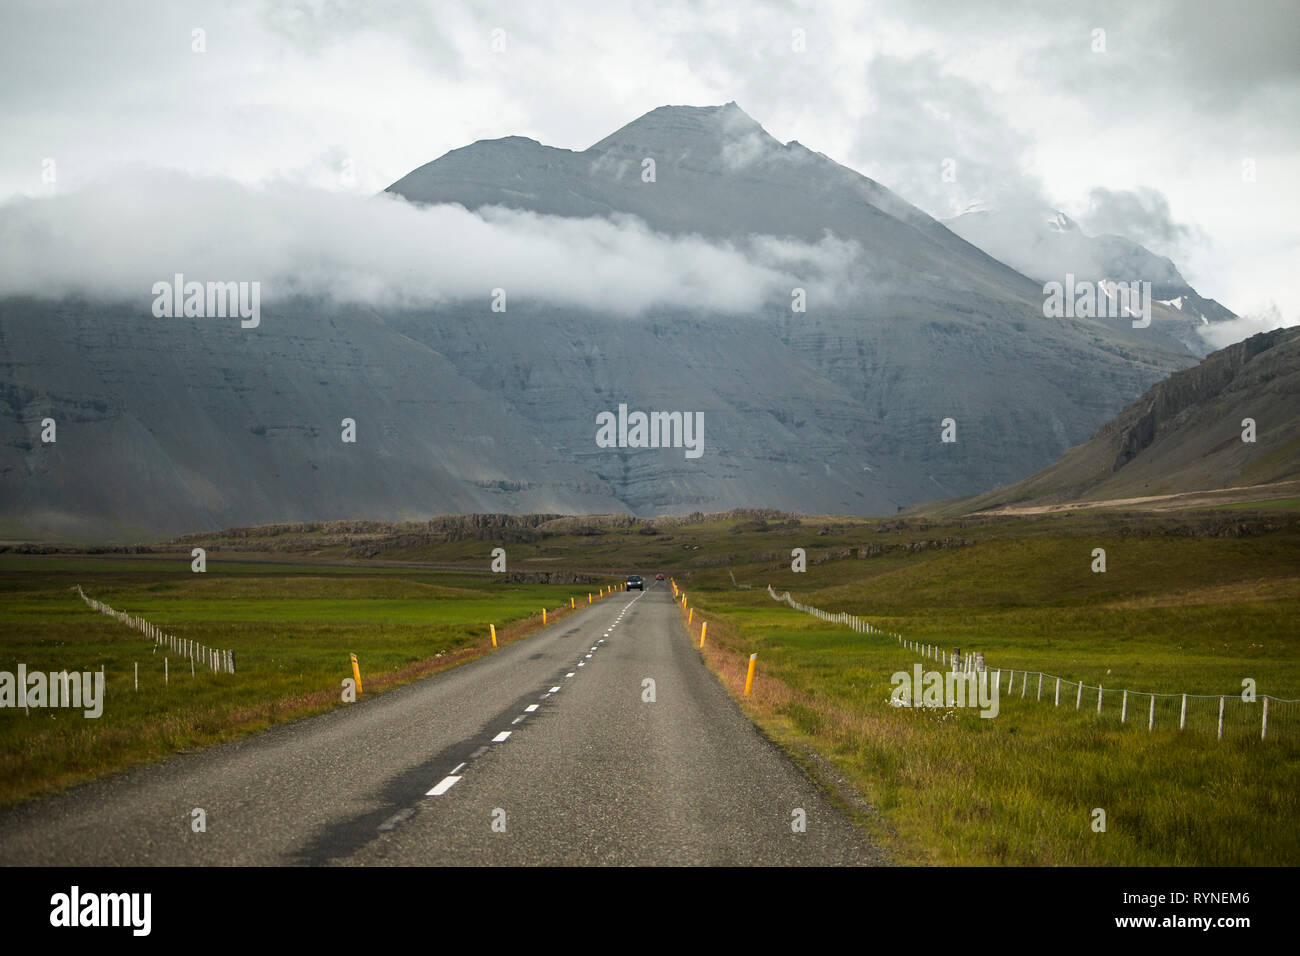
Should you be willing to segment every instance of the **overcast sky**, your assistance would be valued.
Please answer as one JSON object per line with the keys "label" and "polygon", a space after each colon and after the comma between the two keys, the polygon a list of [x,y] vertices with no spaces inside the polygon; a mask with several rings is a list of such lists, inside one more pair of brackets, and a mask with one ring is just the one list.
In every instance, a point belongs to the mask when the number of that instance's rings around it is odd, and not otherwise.
{"label": "overcast sky", "polygon": [[[1042,200],[1076,217],[1089,232],[1118,231],[1172,258],[1197,290],[1244,314],[1278,309],[1286,325],[1300,323],[1300,4],[1284,0],[1042,3],[1028,0],[713,4],[566,0],[549,3],[352,2],[348,0],[75,3],[4,0],[0,11],[0,198],[68,193],[122,165],[144,164],[262,184],[278,182],[359,194],[374,193],[422,163],[478,139],[520,134],[557,147],[583,149],[657,105],[737,103],[781,141],[796,140],[876,179],[938,218],[954,215],[977,201],[994,207]],[[956,182],[943,181],[943,162],[956,160]],[[195,29],[203,31],[204,52],[195,52]]]}

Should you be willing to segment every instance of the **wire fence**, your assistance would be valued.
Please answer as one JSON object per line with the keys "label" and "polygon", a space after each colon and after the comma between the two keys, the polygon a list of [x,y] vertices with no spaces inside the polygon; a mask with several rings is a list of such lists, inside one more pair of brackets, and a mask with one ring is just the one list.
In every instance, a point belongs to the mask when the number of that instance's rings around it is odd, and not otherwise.
{"label": "wire fence", "polygon": [[830,612],[794,601],[788,591],[778,596],[769,584],[767,590],[772,599],[829,622],[842,624],[860,633],[872,633],[894,638],[899,645],[925,658],[963,673],[988,672],[997,697],[1030,700],[1060,709],[1095,714],[1098,719],[1144,730],[1174,729],[1215,734],[1216,738],[1256,736],[1263,740],[1284,737],[1294,739],[1300,731],[1300,701],[1246,692],[1217,695],[1149,692],[1087,684],[1044,672],[1012,669],[990,669],[981,653],[961,654],[878,629],[862,618],[845,612]]}
{"label": "wire fence", "polygon": [[190,660],[194,664],[205,666],[215,673],[236,673],[235,653],[231,650],[211,648],[194,641],[166,633],[156,625],[142,618],[114,609],[105,603],[87,596],[79,584],[74,588],[83,601],[94,610],[114,618],[124,625],[134,628],[154,641],[154,650],[164,645],[175,653]]}

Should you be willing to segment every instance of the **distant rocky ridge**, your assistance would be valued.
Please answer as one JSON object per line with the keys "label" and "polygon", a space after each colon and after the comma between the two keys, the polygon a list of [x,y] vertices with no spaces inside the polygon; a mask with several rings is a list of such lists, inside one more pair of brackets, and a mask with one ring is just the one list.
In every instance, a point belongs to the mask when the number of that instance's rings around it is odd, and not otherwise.
{"label": "distant rocky ridge", "polygon": [[1089,282],[1138,280],[1152,282],[1152,298],[1164,309],[1169,329],[1194,354],[1201,358],[1212,350],[1197,328],[1237,318],[1217,301],[1200,296],[1169,258],[1156,254],[1130,239],[1115,235],[1088,236],[1069,216],[1055,210],[1040,210],[1038,214],[1005,210],[975,209],[944,221],[951,230],[1005,263],[1040,282],[1061,281],[1067,272]]}

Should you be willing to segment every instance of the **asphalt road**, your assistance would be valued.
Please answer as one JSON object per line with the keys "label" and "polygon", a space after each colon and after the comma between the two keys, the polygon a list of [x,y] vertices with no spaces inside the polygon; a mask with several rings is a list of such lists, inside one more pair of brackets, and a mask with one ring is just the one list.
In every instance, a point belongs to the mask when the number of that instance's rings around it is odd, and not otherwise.
{"label": "asphalt road", "polygon": [[[332,712],[272,728],[263,734],[127,772],[0,813],[0,864],[123,865],[452,865],[865,864],[882,860],[795,766],[746,719],[689,646],[667,589],[618,595],[477,661]],[[206,832],[192,832],[193,809],[205,811]],[[792,830],[799,809],[806,819],[806,833]]]}

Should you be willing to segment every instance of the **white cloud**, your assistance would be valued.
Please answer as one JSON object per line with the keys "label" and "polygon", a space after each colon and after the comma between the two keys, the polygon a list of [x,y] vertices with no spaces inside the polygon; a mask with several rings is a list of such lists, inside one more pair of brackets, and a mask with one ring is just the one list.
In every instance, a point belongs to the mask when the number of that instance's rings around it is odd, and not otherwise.
{"label": "white cloud", "polygon": [[1256,334],[1279,328],[1300,324],[1300,317],[1286,321],[1277,306],[1272,303],[1256,312],[1240,316],[1234,320],[1198,327],[1198,332],[1205,341],[1215,349],[1220,349]]}
{"label": "white cloud", "polygon": [[66,195],[12,201],[0,207],[0,295],[63,296],[71,293],[150,305],[152,284],[182,273],[192,281],[259,281],[264,304],[291,295],[320,295],[343,301],[393,307],[421,307],[462,300],[488,302],[493,288],[505,288],[509,305],[541,302],[627,316],[662,307],[738,313],[789,303],[790,289],[798,285],[832,298],[847,294],[861,272],[856,245],[827,237],[813,244],[755,236],[740,244],[709,242],[697,236],[661,236],[632,216],[584,219],[552,217],[491,206],[475,214],[457,205],[415,206],[388,194],[370,198],[294,186],[247,187],[230,180],[191,177],[171,171],[133,169]]}

